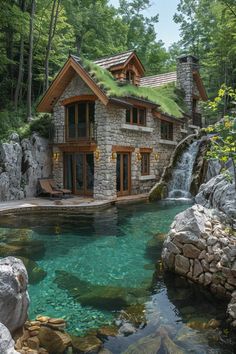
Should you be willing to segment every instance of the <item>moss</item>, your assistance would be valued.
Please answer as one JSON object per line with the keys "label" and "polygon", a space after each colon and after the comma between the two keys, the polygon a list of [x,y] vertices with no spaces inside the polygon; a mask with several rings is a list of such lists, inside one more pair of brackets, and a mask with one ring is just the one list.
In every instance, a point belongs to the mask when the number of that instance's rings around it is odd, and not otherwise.
{"label": "moss", "polygon": [[145,99],[160,106],[160,109],[165,113],[174,117],[179,118],[183,117],[183,113],[185,108],[184,103],[182,90],[181,92],[174,84],[170,84],[156,88],[146,87],[138,87],[127,83],[127,84],[120,85],[113,77],[111,73],[107,70],[86,59],[83,59],[83,64],[85,68],[90,74],[96,82],[106,93],[110,97],[115,97],[119,98],[126,97],[130,96],[138,98]]}
{"label": "moss", "polygon": [[149,200],[152,201],[161,200],[167,197],[167,187],[165,183],[158,183],[152,192],[149,197]]}

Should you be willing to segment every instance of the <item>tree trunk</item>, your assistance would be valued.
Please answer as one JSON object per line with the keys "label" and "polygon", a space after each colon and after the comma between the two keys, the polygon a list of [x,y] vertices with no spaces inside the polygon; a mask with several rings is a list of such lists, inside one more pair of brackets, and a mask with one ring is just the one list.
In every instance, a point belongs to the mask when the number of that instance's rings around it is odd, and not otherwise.
{"label": "tree trunk", "polygon": [[45,64],[45,78],[44,89],[48,89],[49,83],[49,60],[52,42],[53,38],[55,34],[58,16],[59,10],[59,8],[61,0],[54,0],[53,3],[51,14],[49,29],[48,42],[46,51]]}
{"label": "tree trunk", "polygon": [[35,6],[35,0],[32,0],[31,5],[30,23],[29,40],[29,48],[28,67],[28,81],[27,100],[27,114],[28,122],[31,118],[32,114],[32,72],[33,52],[33,34],[34,26]]}
{"label": "tree trunk", "polygon": [[[19,100],[19,96],[22,82],[24,69],[24,38],[23,33],[21,33],[20,46],[20,55],[19,66],[17,82],[14,97],[14,102],[15,110],[17,110]],[[22,0],[22,12],[25,12],[25,0]]]}

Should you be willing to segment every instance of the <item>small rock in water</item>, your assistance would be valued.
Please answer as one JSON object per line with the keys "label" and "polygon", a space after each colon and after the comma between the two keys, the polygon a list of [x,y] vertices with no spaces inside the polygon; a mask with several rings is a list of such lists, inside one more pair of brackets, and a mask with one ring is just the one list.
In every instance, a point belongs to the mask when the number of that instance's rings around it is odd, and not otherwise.
{"label": "small rock in water", "polygon": [[124,323],[119,329],[119,334],[126,336],[128,336],[135,333],[136,331],[136,329],[132,324],[128,323]]}

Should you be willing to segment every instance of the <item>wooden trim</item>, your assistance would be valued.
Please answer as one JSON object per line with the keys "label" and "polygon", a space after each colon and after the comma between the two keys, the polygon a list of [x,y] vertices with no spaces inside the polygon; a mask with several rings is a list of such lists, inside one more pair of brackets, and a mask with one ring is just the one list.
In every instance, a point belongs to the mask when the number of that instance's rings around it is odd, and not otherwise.
{"label": "wooden trim", "polygon": [[95,152],[97,148],[97,146],[96,144],[88,145],[90,144],[85,145],[71,144],[59,144],[57,145],[56,145],[61,151],[66,152]]}
{"label": "wooden trim", "polygon": [[37,107],[37,112],[52,112],[53,107],[65,89],[68,84],[72,79],[75,74],[78,74],[82,79],[94,93],[101,101],[105,105],[107,105],[109,100],[105,93],[104,93],[90,76],[80,64],[75,61],[72,57],[69,57],[67,61],[62,68],[42,98]]}
{"label": "wooden trim", "polygon": [[97,96],[93,95],[78,95],[80,96],[76,96],[70,97],[61,101],[60,102],[61,105],[64,106],[74,103],[82,101],[93,101],[97,100]]}
{"label": "wooden trim", "polygon": [[[150,175],[150,152],[142,152],[141,155],[141,176],[146,176]],[[144,169],[145,165],[144,167],[144,161],[143,159],[145,155],[147,158],[147,170],[148,171],[144,172],[145,167]]]}
{"label": "wooden trim", "polygon": [[152,153],[153,152],[153,148],[143,147],[139,149],[140,153]]}
{"label": "wooden trim", "polygon": [[165,121],[175,124],[184,124],[182,123],[184,122],[179,119],[172,117],[166,115],[158,111],[153,111],[153,113],[154,117],[159,118],[157,119]]}
{"label": "wooden trim", "polygon": [[154,103],[142,100],[143,99],[135,98],[131,98],[127,97],[126,99],[128,103],[130,103],[138,107],[147,108],[155,108],[153,107],[157,108],[158,105]]}
{"label": "wooden trim", "polygon": [[123,146],[113,145],[112,148],[112,152],[118,153],[127,152],[134,152],[135,150],[135,148],[133,147]]}

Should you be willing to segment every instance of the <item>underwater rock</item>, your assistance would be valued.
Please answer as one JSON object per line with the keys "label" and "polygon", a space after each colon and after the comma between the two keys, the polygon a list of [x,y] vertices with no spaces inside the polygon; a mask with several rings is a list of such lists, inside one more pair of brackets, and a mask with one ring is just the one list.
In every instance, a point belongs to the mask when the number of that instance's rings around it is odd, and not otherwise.
{"label": "underwater rock", "polygon": [[212,328],[213,329],[219,328],[221,323],[220,321],[215,319],[212,319],[207,322],[201,321],[192,321],[187,323],[187,326],[193,329],[199,330],[208,329]]}
{"label": "underwater rock", "polygon": [[41,326],[38,336],[39,340],[41,346],[47,350],[50,354],[59,354],[64,353],[66,349],[70,346],[71,342],[71,339],[69,335],[65,333],[58,331],[50,329],[51,328]]}
{"label": "underwater rock", "polygon": [[27,271],[29,280],[29,284],[36,284],[43,280],[47,275],[47,272],[38,266],[38,264],[32,260],[25,257],[19,257],[17,258],[21,259],[25,266]]}
{"label": "underwater rock", "polygon": [[0,259],[0,321],[12,332],[21,327],[25,322],[27,318],[27,314],[29,303],[29,299],[27,290],[28,280],[27,272],[23,263],[21,260],[11,257]]}
{"label": "underwater rock", "polygon": [[154,354],[158,353],[161,347],[161,343],[162,339],[160,335],[155,334],[151,334],[153,335],[150,335],[140,339],[136,342],[128,347],[127,350],[122,354],[138,354],[138,353]]}
{"label": "underwater rock", "polygon": [[14,240],[16,241],[11,241],[7,243],[1,243],[0,252],[0,257],[14,256],[32,258],[37,260],[38,259],[42,258],[45,252],[45,247],[43,242],[38,240]]}
{"label": "underwater rock", "polygon": [[118,332],[118,328],[115,326],[103,326],[99,328],[97,332],[98,337],[104,339],[104,338],[113,337],[117,336]]}
{"label": "underwater rock", "polygon": [[112,310],[119,310],[131,304],[139,303],[138,299],[142,298],[142,300],[147,297],[149,293],[146,289],[134,288],[125,288],[113,286],[103,285],[96,285],[82,280],[70,273],[63,271],[56,271],[56,277],[54,281],[57,285],[60,288],[68,291],[68,293],[84,306],[90,306],[101,309]]}
{"label": "underwater rock", "polygon": [[128,336],[133,334],[136,333],[136,328],[130,323],[123,323],[121,327],[119,329],[119,334],[121,335]]}
{"label": "underwater rock", "polygon": [[8,329],[1,323],[0,324],[0,353],[3,354],[21,354],[15,350],[14,347],[15,344]]}
{"label": "underwater rock", "polygon": [[138,327],[143,324],[143,325],[147,323],[146,316],[145,305],[143,304],[134,304],[136,305],[132,305],[122,310],[119,316],[119,319],[126,322],[129,322],[136,327]]}
{"label": "underwater rock", "polygon": [[174,343],[168,335],[166,334],[162,340],[162,344],[166,354],[183,354],[185,353],[183,349]]}
{"label": "underwater rock", "polygon": [[102,341],[95,336],[89,336],[81,337],[71,336],[72,344],[72,346],[76,353],[83,353],[98,352],[102,345]]}

